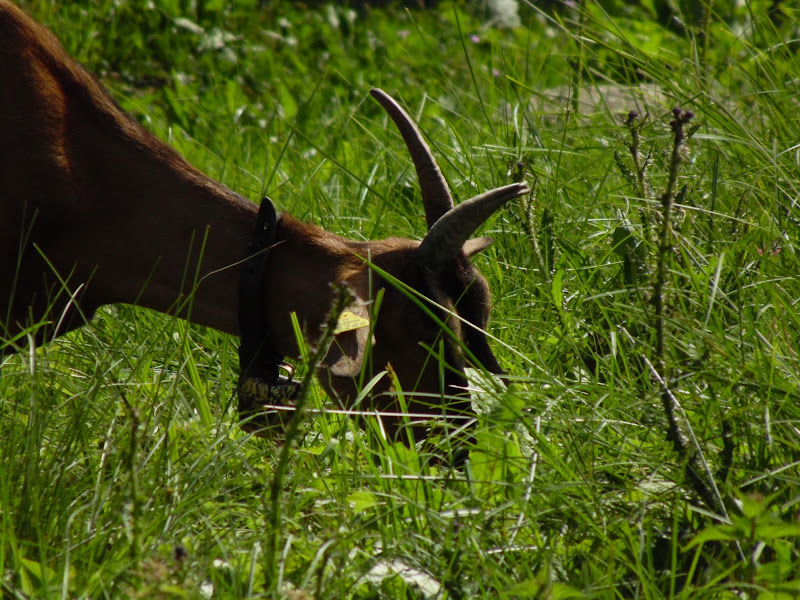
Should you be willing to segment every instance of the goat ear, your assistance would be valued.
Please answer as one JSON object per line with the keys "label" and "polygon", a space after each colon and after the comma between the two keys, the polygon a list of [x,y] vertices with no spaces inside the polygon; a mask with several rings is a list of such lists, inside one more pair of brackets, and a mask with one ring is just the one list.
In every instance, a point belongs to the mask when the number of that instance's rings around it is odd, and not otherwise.
{"label": "goat ear", "polygon": [[346,309],[340,317],[336,335],[325,360],[332,374],[339,377],[356,377],[361,370],[369,338],[370,328],[369,313],[363,302],[358,300]]}
{"label": "goat ear", "polygon": [[484,237],[475,238],[467,240],[463,246],[463,250],[467,258],[471,258],[489,247],[493,243],[493,239],[491,237],[483,236]]}

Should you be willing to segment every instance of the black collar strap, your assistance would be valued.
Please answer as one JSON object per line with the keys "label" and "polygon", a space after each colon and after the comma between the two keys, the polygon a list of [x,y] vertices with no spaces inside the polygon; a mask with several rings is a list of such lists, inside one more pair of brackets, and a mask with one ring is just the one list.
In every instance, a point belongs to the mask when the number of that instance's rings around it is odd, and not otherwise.
{"label": "black collar strap", "polygon": [[[292,404],[299,392],[299,384],[292,380],[293,368],[283,361],[283,354],[271,348],[265,313],[268,302],[263,293],[264,277],[269,251],[274,242],[277,229],[277,215],[272,201],[266,197],[262,200],[253,234],[248,246],[248,257],[242,267],[239,282],[239,325],[241,340],[239,350],[240,376],[238,384],[239,412],[241,418],[251,418],[243,425],[246,431],[260,431],[273,424],[261,407],[265,405]],[[287,371],[288,377],[280,376],[280,369]]]}

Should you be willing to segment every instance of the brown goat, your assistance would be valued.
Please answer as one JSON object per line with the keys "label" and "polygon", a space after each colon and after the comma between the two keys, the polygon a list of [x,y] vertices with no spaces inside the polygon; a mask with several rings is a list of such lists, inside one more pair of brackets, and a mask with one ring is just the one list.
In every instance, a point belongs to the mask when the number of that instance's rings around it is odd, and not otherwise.
{"label": "brown goat", "polygon": [[[93,78],[66,54],[54,36],[6,0],[0,0],[0,218],[0,354],[12,352],[32,339],[37,344],[85,323],[101,304],[128,303],[187,318],[193,322],[237,335],[237,281],[259,207],[194,169],[179,154],[128,117]],[[379,289],[384,290],[379,319],[370,327],[339,334],[318,375],[327,392],[345,402],[354,398],[368,345],[376,373],[391,364],[413,411],[442,413],[442,399],[461,397],[454,408],[464,409],[465,365],[476,362],[493,373],[502,373],[484,334],[490,307],[489,286],[467,259],[490,244],[490,238],[468,239],[481,223],[507,201],[528,191],[524,184],[514,184],[468,200],[455,208],[445,181],[415,125],[392,99],[377,89],[372,92],[400,128],[420,177],[429,231],[422,242],[396,238],[367,242],[350,241],[283,214],[278,221],[275,243],[268,257],[263,283],[263,298],[270,344],[284,354],[296,356],[297,348],[289,317],[294,311],[313,344],[333,300],[332,284],[346,283],[357,299],[350,310],[371,319],[371,303]],[[382,270],[437,304],[429,305],[461,342],[456,343],[406,295],[379,275]],[[388,377],[374,389],[375,408],[392,406]],[[201,284],[194,289],[185,282],[185,273],[200,273]],[[441,338],[445,356],[437,356]],[[397,422],[386,424],[393,433]]]}

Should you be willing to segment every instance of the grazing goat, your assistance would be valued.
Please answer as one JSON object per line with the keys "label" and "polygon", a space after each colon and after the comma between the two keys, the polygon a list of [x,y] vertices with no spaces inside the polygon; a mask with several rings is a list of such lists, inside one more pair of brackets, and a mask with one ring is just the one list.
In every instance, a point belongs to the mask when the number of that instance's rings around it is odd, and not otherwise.
{"label": "grazing goat", "polygon": [[[12,352],[31,340],[38,344],[87,322],[99,305],[127,302],[184,318],[237,336],[237,284],[259,207],[196,170],[179,154],[128,117],[95,79],[67,55],[55,37],[8,1],[0,0],[0,249],[0,354]],[[415,163],[422,189],[428,232],[422,242],[396,238],[366,242],[350,241],[284,214],[278,217],[260,288],[269,346],[284,355],[298,355],[290,315],[293,311],[313,344],[334,300],[334,285],[346,284],[356,299],[348,310],[366,319],[374,318],[370,303],[380,289],[384,290],[379,317],[369,326],[339,333],[318,374],[325,391],[344,402],[354,400],[368,349],[376,372],[390,364],[406,395],[410,411],[442,414],[444,403],[460,411],[468,407],[464,366],[476,363],[495,373],[502,373],[484,334],[491,302],[486,281],[468,260],[492,241],[488,238],[468,239],[499,206],[529,190],[525,184],[513,184],[463,202],[455,208],[447,185],[414,123],[387,94],[373,89],[374,95],[398,126]],[[383,271],[434,302],[427,313],[381,275]],[[389,376],[373,389],[373,408],[392,407]],[[185,273],[199,273],[201,282],[194,290],[185,284]],[[444,334],[431,314],[445,322],[457,341]],[[386,426],[393,434],[398,424],[391,420]]]}

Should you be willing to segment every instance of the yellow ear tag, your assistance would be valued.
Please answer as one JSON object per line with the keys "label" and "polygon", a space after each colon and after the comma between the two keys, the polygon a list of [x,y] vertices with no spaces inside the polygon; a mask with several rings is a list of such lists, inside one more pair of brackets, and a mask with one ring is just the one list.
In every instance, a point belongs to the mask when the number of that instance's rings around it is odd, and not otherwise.
{"label": "yellow ear tag", "polygon": [[369,326],[369,320],[348,311],[343,311],[338,318],[337,324],[334,330],[334,334],[338,334],[349,331]]}

